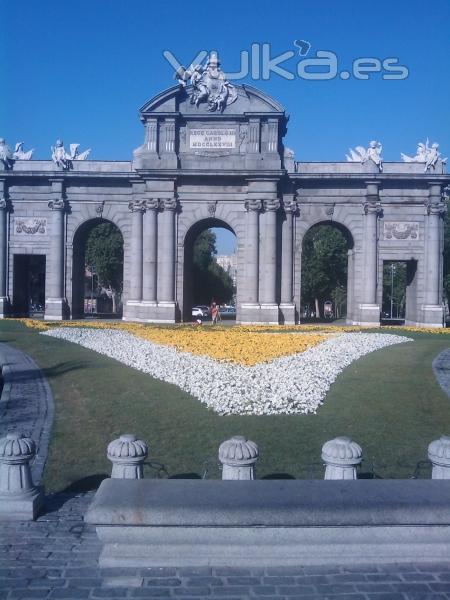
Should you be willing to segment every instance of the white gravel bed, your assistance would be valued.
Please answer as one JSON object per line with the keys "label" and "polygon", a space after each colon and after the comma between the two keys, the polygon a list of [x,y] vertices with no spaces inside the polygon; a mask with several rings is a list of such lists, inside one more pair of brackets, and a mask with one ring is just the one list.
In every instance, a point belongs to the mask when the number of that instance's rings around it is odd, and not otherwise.
{"label": "white gravel bed", "polygon": [[163,381],[174,384],[194,396],[220,414],[246,414],[265,415],[274,414],[315,413],[322,403],[331,385],[342,371],[355,360],[371,352],[391,345],[413,341],[409,338],[390,334],[370,333],[345,333],[329,339],[302,353],[279,358],[250,367],[199,356],[147,341],[126,332],[111,329],[55,328],[42,334],[76,343],[112,358]]}

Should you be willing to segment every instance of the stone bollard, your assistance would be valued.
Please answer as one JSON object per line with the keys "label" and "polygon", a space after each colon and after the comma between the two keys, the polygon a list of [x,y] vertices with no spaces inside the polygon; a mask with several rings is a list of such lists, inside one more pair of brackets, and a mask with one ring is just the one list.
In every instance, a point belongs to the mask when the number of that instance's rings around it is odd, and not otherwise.
{"label": "stone bollard", "polygon": [[118,439],[114,440],[108,445],[107,452],[107,457],[113,464],[111,478],[128,479],[144,479],[143,468],[143,464],[148,455],[148,447],[145,441],[137,439],[135,435],[131,434],[123,434]]}
{"label": "stone bollard", "polygon": [[40,487],[34,486],[29,463],[34,457],[36,453],[35,441],[17,432],[12,432],[0,439],[0,520],[34,520],[43,502],[44,494]]}
{"label": "stone bollard", "polygon": [[322,448],[322,458],[326,467],[324,478],[326,480],[352,480],[357,479],[357,474],[356,467],[362,462],[362,449],[358,444],[347,437],[337,437],[325,443]]}
{"label": "stone bollard", "polygon": [[242,436],[233,436],[232,438],[223,442],[219,448],[219,459],[222,464],[222,480],[251,480],[255,479],[255,464],[258,459],[259,454],[258,445]]}
{"label": "stone bollard", "polygon": [[432,464],[432,479],[450,479],[450,436],[441,436],[441,438],[430,443],[428,447],[428,457]]}

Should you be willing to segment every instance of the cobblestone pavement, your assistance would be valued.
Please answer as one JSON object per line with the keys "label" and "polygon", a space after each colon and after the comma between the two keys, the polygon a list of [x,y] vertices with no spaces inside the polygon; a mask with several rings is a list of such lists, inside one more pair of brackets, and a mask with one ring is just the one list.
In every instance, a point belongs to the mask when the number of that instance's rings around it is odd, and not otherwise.
{"label": "cobblestone pavement", "polygon": [[450,348],[443,351],[433,360],[432,367],[438,382],[446,394],[450,396]]}
{"label": "cobblestone pavement", "polygon": [[399,564],[380,566],[239,568],[110,568],[100,569],[97,563],[100,547],[93,527],[83,522],[83,515],[92,497],[92,493],[80,495],[57,495],[47,499],[46,512],[36,522],[0,524],[0,599],[39,599],[162,598],[226,600],[277,599],[291,600],[297,598],[306,599],[365,600],[439,600],[450,599],[450,561],[439,564]]}
{"label": "cobblestone pavement", "polygon": [[0,343],[0,365],[2,369],[3,387],[0,402],[0,438],[9,431],[19,431],[32,438],[36,443],[38,451],[31,467],[34,482],[39,483],[41,479],[47,457],[50,435],[53,422],[54,410],[53,396],[49,385],[42,372],[33,360],[27,355],[5,344]]}

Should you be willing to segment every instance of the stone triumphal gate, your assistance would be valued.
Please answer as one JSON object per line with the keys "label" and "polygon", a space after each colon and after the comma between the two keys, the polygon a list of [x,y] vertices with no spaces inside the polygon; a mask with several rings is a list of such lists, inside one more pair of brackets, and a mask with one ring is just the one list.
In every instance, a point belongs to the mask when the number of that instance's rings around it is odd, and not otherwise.
{"label": "stone triumphal gate", "polygon": [[195,238],[205,228],[223,226],[237,235],[237,321],[244,323],[293,323],[299,321],[303,237],[314,224],[331,223],[345,234],[348,250],[347,320],[356,324],[379,324],[382,298],[383,261],[405,261],[407,265],[406,323],[437,327],[442,325],[443,190],[449,182],[435,145],[402,162],[383,163],[377,142],[351,152],[347,162],[317,163],[294,161],[293,153],[283,146],[288,117],[276,101],[251,86],[229,84],[213,54],[205,66],[179,73],[179,84],[151,99],[139,110],[145,131],[144,142],[135,152],[131,162],[81,160],[75,145],[69,154],[60,141],[53,150],[52,161],[31,160],[25,152],[12,155],[3,141],[0,156],[0,314],[4,316],[27,312],[29,300],[24,290],[31,261],[40,261],[45,279],[45,319],[77,318],[83,315],[85,266],[83,245],[92,226],[109,220],[119,228],[124,240],[123,319],[135,321],[168,322],[190,319],[192,300],[192,251]]}

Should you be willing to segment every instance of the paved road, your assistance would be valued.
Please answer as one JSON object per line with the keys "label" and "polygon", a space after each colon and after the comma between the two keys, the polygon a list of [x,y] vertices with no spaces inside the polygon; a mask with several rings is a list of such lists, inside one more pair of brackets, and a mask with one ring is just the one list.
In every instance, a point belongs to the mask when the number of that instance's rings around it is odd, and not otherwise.
{"label": "paved road", "polygon": [[54,410],[53,396],[49,385],[42,372],[36,364],[28,355],[5,344],[0,342],[0,365],[2,369],[3,383],[3,390],[0,401],[0,437],[4,436],[8,431],[20,431],[34,440],[38,449],[38,453],[32,465],[32,473],[35,484],[41,480],[47,456],[51,429],[53,424]]}

